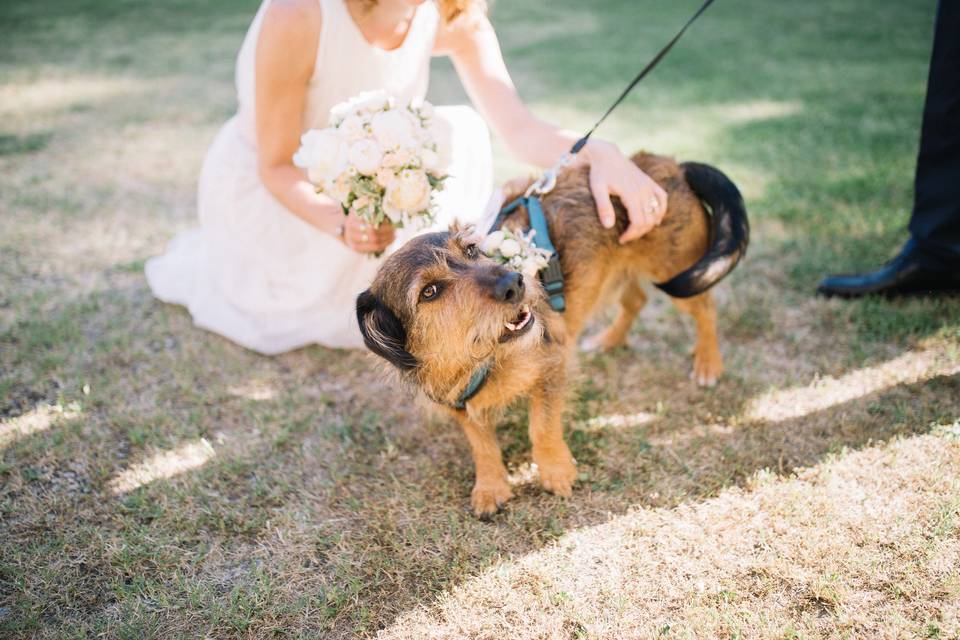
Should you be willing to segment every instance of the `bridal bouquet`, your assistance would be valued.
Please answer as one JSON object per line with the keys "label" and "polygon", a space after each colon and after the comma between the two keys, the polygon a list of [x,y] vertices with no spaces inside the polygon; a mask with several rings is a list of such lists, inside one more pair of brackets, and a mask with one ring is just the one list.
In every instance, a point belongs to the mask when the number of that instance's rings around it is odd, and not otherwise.
{"label": "bridal bouquet", "polygon": [[483,253],[509,269],[519,272],[528,277],[533,278],[548,265],[551,251],[533,246],[532,239],[536,232],[532,229],[525,233],[504,228],[488,234],[481,242],[480,248]]}
{"label": "bridal bouquet", "polygon": [[379,91],[363,93],[332,108],[328,128],[308,131],[301,137],[301,146],[292,159],[295,165],[306,170],[310,181],[318,190],[340,203],[345,214],[353,211],[376,228],[387,219],[398,227],[416,223],[425,226],[434,219],[433,194],[442,188],[451,159],[449,129],[445,122],[435,117],[432,105],[425,101],[417,105],[397,106],[387,93]]}

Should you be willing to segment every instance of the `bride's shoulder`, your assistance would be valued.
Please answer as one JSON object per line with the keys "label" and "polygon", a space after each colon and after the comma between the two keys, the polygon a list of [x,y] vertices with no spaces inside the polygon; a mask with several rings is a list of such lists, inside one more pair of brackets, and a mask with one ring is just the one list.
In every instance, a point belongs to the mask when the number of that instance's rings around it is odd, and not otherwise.
{"label": "bride's shoulder", "polygon": [[265,11],[260,29],[259,39],[261,50],[275,51],[275,55],[295,63],[297,59],[302,58],[304,64],[312,65],[316,52],[322,21],[320,3],[316,0],[272,0]]}
{"label": "bride's shoulder", "polygon": [[306,36],[314,39],[319,35],[322,21],[320,3],[316,0],[271,0],[264,14],[262,30],[268,30],[278,34],[293,38]]}

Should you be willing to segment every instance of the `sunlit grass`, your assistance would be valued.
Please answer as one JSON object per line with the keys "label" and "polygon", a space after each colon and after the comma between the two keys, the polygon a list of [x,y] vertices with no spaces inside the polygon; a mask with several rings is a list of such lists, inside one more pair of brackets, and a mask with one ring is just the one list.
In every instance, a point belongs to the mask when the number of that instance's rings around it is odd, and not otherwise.
{"label": "sunlit grass", "polygon": [[192,469],[198,468],[208,462],[215,454],[213,447],[204,438],[200,440],[183,444],[170,451],[158,452],[147,459],[125,470],[109,482],[110,490],[115,494],[120,494],[128,492],[160,479],[171,478]]}
{"label": "sunlit grass", "polygon": [[[960,550],[954,531],[958,510],[956,497],[957,445],[943,435],[910,438],[826,461],[789,479],[758,473],[750,493],[733,488],[712,499],[669,510],[638,508],[597,525],[570,531],[536,552],[504,561],[450,590],[428,608],[408,612],[378,636],[385,639],[487,637],[531,638],[562,629],[577,629],[581,637],[618,638],[695,637],[783,638],[783,629],[795,629],[795,637],[829,637],[839,632],[856,637],[882,637],[894,629],[910,629],[917,638],[932,628],[949,638],[960,631],[960,624],[951,607],[929,613],[916,610],[915,599],[937,598],[938,589],[956,589],[955,563]],[[952,479],[942,483],[936,470],[949,470]],[[913,560],[894,568],[895,558],[905,556]],[[915,517],[905,522],[903,514],[910,511]]]}
{"label": "sunlit grass", "polygon": [[20,438],[47,430],[57,421],[74,419],[80,415],[80,411],[74,407],[65,408],[59,405],[41,405],[21,415],[0,421],[0,451],[2,451],[6,446]]}
{"label": "sunlit grass", "polygon": [[751,399],[744,413],[745,419],[752,421],[780,421],[797,418],[850,402],[898,385],[913,383],[939,375],[950,375],[960,372],[960,365],[948,361],[945,370],[938,366],[936,361],[942,357],[937,351],[910,351],[883,363],[854,370],[836,378],[828,377],[815,379],[806,386],[778,389]]}

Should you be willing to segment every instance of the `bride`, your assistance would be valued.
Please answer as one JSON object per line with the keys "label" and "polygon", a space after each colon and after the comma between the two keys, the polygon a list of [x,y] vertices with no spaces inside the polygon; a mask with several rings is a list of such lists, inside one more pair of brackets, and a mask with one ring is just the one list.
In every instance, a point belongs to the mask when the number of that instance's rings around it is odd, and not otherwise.
{"label": "bride", "polygon": [[[483,0],[264,0],[246,35],[235,65],[239,112],[223,126],[207,154],[199,179],[198,200],[200,228],[178,236],[162,255],[146,262],[146,277],[157,299],[187,306],[196,325],[222,335],[247,348],[269,355],[316,343],[332,347],[362,347],[354,311],[355,296],[370,283],[382,259],[372,255],[398,245],[407,238],[388,224],[372,229],[352,214],[345,217],[338,203],[318,193],[291,161],[305,129],[326,127],[330,108],[366,90],[383,89],[403,103],[424,98],[427,91],[430,56],[449,55],[468,93],[485,118],[466,106],[436,108],[452,130],[453,165],[439,200],[439,223],[479,221],[492,190],[492,162],[487,124],[491,126],[519,159],[541,167],[551,166],[578,137],[539,120],[522,104],[505,66],[495,32],[487,18]],[[590,181],[602,224],[610,227],[615,220],[610,195],[620,196],[632,221],[620,241],[638,238],[660,221],[666,209],[666,193],[608,142],[591,140],[576,160],[590,164]]]}

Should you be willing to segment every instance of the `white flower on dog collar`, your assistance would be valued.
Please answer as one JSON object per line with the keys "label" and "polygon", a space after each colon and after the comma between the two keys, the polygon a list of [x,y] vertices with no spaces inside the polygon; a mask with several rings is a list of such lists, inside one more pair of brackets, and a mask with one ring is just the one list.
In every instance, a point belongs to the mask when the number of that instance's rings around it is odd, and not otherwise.
{"label": "white flower on dog collar", "polygon": [[504,228],[495,231],[486,236],[480,243],[481,252],[509,269],[530,277],[534,277],[547,266],[551,255],[551,251],[532,245],[532,239],[536,232],[532,229],[525,234],[521,232],[513,231],[508,228]]}

